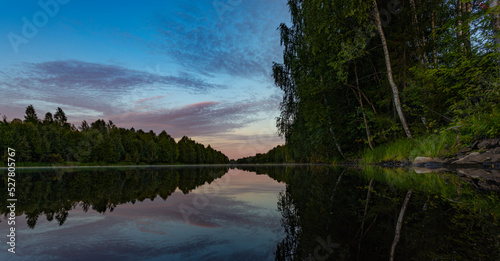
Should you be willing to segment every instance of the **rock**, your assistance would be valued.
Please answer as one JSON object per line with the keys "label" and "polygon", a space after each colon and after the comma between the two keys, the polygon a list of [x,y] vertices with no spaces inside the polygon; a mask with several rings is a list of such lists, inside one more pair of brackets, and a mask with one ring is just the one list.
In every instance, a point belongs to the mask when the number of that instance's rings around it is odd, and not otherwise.
{"label": "rock", "polygon": [[450,172],[450,170],[446,168],[436,168],[418,167],[412,167],[414,171],[418,174],[427,173],[446,173]]}
{"label": "rock", "polygon": [[422,167],[413,167],[413,170],[418,174],[422,174],[434,172],[434,170],[428,168]]}
{"label": "rock", "polygon": [[492,148],[497,146],[500,140],[500,139],[486,139],[481,141],[477,144],[477,146],[480,150],[481,149],[485,148],[486,149]]}
{"label": "rock", "polygon": [[481,189],[488,191],[500,191],[500,187],[496,184],[494,183],[481,180],[480,179],[477,183],[478,187]]}
{"label": "rock", "polygon": [[489,173],[485,170],[481,169],[469,168],[465,168],[461,169],[457,169],[457,172],[461,175],[459,176],[464,176],[472,178],[485,178]]}
{"label": "rock", "polygon": [[477,152],[473,152],[468,155],[453,162],[452,163],[452,164],[461,165],[477,165],[478,163],[482,163],[486,161],[489,156],[489,154],[485,155],[486,153],[481,154]]}
{"label": "rock", "polygon": [[443,163],[442,162],[430,161],[428,162],[424,165],[427,168],[431,169],[435,169],[442,168],[443,167]]}
{"label": "rock", "polygon": [[418,156],[414,159],[413,164],[414,165],[422,164],[426,165],[424,164],[433,160],[432,159],[431,157],[424,157]]}
{"label": "rock", "polygon": [[464,148],[460,149],[458,153],[463,154],[470,152],[472,150],[471,147],[462,147]]}
{"label": "rock", "polygon": [[495,147],[497,148],[493,149],[493,153],[496,154],[500,154],[500,147]]}
{"label": "rock", "polygon": [[438,158],[424,157],[419,156],[415,158],[412,164],[412,166],[423,167],[434,168],[438,168],[442,167],[445,162],[446,164],[446,161]]}

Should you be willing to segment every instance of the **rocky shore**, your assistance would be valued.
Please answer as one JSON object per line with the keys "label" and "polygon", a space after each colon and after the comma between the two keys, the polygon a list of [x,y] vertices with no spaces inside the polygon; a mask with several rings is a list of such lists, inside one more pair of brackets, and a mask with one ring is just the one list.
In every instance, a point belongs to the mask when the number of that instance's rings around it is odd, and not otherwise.
{"label": "rocky shore", "polygon": [[409,161],[395,162],[384,162],[376,164],[385,167],[412,167],[417,173],[440,172],[453,172],[480,189],[491,191],[500,191],[500,138],[495,139],[485,139],[476,141],[471,146],[462,148],[457,154],[452,157],[433,158],[420,156],[415,158],[413,162]]}

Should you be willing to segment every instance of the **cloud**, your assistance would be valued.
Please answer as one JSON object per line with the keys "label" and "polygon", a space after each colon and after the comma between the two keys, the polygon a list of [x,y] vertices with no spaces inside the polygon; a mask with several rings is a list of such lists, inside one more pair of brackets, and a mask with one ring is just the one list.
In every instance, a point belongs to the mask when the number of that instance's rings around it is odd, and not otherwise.
{"label": "cloud", "polygon": [[146,111],[133,111],[109,117],[115,124],[126,126],[143,126],[158,132],[166,129],[168,133],[175,137],[180,137],[184,135],[191,136],[207,136],[230,132],[236,129],[244,127],[262,119],[259,115],[260,112],[264,112],[276,107],[276,102],[274,98],[250,101],[234,102],[224,102],[208,101],[191,104],[177,108]]}
{"label": "cloud", "polygon": [[151,97],[137,100],[136,103],[142,103],[144,102],[153,100],[158,99],[165,97],[166,96],[160,95],[159,96]]}
{"label": "cloud", "polygon": [[[87,62],[76,60],[62,60],[38,63],[25,63],[15,66],[8,72],[0,72],[0,90],[13,100],[39,100],[47,103],[58,104],[62,108],[71,106],[91,110],[96,110],[105,115],[113,115],[131,106],[128,102],[123,101],[123,97],[131,96],[152,89],[162,92],[177,90],[193,94],[204,93],[226,88],[225,86],[209,83],[191,74],[183,73],[175,76],[169,75],[161,75],[157,73],[134,70],[114,65]],[[164,97],[161,95],[136,101],[140,103]],[[24,111],[25,104],[19,109]]]}
{"label": "cloud", "polygon": [[207,74],[222,73],[233,75],[262,77],[269,74],[273,61],[280,61],[280,47],[279,34],[276,29],[282,21],[282,17],[286,17],[286,1],[243,1],[234,7],[228,3],[217,11],[212,5],[212,11],[192,9],[195,11],[185,10],[183,16],[165,16],[160,19],[158,30],[163,43],[157,47],[185,66]]}
{"label": "cloud", "polygon": [[[189,74],[184,73],[178,76],[160,75],[153,72],[146,72],[124,68],[119,66],[73,60],[63,60],[61,61],[55,61],[39,63],[24,63],[18,71],[14,73],[15,77],[9,77],[8,79],[27,87],[34,88],[58,87],[67,90],[91,92],[96,91],[103,94],[129,90],[148,84],[159,84],[181,88],[188,91],[203,92],[213,88],[219,88],[222,86],[210,84]],[[30,87],[28,83],[35,85]]]}

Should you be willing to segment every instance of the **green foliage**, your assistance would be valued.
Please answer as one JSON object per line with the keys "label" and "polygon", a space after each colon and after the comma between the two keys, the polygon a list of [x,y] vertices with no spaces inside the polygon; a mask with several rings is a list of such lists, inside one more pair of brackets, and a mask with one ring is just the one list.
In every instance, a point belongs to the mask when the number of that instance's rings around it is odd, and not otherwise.
{"label": "green foliage", "polygon": [[[182,138],[178,143],[164,131],[157,136],[153,131],[146,133],[141,130],[118,128],[111,121],[105,122],[102,118],[90,124],[83,120],[80,130],[69,124],[63,110],[59,107],[55,114],[55,120],[52,120],[51,113],[47,113],[44,121],[40,122],[36,116],[35,110],[31,104],[26,110],[25,122],[18,120],[0,122],[0,147],[4,148],[11,147],[18,151],[16,159],[20,164],[30,165],[35,162],[41,165],[48,163],[60,164],[65,161],[69,162],[106,164],[129,163],[142,163],[153,164],[168,163],[172,164],[178,162],[192,164],[198,163],[209,164],[222,164],[230,162],[228,157],[221,152],[198,143],[186,137]],[[7,156],[6,152],[2,152],[0,162],[6,162]]]}
{"label": "green foliage", "polygon": [[[278,131],[286,140],[288,155],[287,161],[303,162],[330,161],[341,156],[341,150],[348,155],[355,155],[367,149],[368,141],[383,149],[376,158],[389,159],[402,159],[421,153],[427,155],[441,155],[444,151],[444,145],[452,146],[452,134],[439,135],[435,137],[422,138],[453,126],[462,125],[460,139],[467,142],[475,138],[498,136],[498,113],[494,108],[500,99],[498,92],[500,55],[495,43],[491,11],[482,9],[475,1],[462,1],[463,5],[457,6],[457,1],[416,1],[412,4],[401,4],[399,11],[395,10],[394,1],[383,0],[377,1],[380,10],[384,10],[388,15],[383,28],[393,69],[392,73],[400,94],[403,110],[411,130],[418,142],[403,141],[397,145],[392,142],[405,137],[393,103],[393,95],[387,79],[385,57],[370,13],[373,8],[372,1],[288,0],[292,23],[279,25],[281,43],[284,47],[282,64],[273,63],[273,76],[276,84],[283,92],[283,99],[280,106],[281,114],[277,120]],[[268,162],[267,155],[257,155],[257,162]]]}
{"label": "green foliage", "polygon": [[292,163],[292,161],[288,147],[288,146],[285,145],[283,146],[280,145],[268,151],[267,153],[263,154],[258,154],[254,156],[246,157],[237,160],[238,165],[239,164],[252,164],[259,163],[257,164],[270,163]]}
{"label": "green foliage", "polygon": [[461,139],[465,143],[471,143],[478,139],[485,138],[492,138],[500,136],[500,108],[498,108],[498,105],[492,105],[492,108],[490,112],[475,114],[465,119],[459,120],[456,121],[463,127],[460,130]]}

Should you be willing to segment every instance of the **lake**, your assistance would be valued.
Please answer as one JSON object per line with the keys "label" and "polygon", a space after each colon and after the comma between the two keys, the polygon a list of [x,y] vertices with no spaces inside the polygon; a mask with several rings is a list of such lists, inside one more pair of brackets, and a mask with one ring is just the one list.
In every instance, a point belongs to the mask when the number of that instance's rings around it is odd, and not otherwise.
{"label": "lake", "polygon": [[[9,252],[8,237],[4,237],[0,254],[0,260],[388,260],[393,248],[395,260],[500,260],[500,238],[500,202],[498,193],[477,189],[473,182],[467,182],[454,174],[434,173],[420,174],[406,170],[386,170],[378,168],[341,168],[326,166],[305,165],[301,166],[266,166],[160,167],[99,168],[91,169],[19,169],[16,176],[15,254]],[[2,218],[0,224],[0,232],[7,236],[10,231],[7,193],[1,193],[0,200]],[[394,235],[400,219],[400,239],[395,244]],[[6,180],[1,180],[2,191],[6,191]]]}

